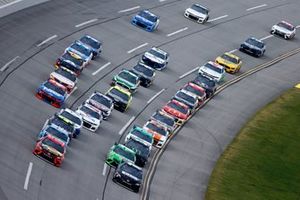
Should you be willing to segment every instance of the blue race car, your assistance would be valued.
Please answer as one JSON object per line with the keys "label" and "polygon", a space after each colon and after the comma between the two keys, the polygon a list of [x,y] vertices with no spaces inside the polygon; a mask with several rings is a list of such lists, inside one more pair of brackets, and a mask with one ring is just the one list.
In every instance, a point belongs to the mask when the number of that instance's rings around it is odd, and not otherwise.
{"label": "blue race car", "polygon": [[41,84],[37,90],[36,97],[49,103],[53,106],[57,108],[60,108],[64,103],[67,97],[67,92],[66,88],[62,85],[53,80],[50,79]]}
{"label": "blue race car", "polygon": [[40,139],[48,135],[51,135],[61,141],[67,145],[69,144],[70,140],[68,133],[66,130],[54,124],[50,124],[52,125],[47,125],[46,127],[41,130],[38,136],[38,139]]}
{"label": "blue race car", "polygon": [[141,11],[136,15],[133,17],[131,22],[135,25],[141,27],[147,31],[152,32],[156,29],[157,29],[159,22],[159,17],[147,10],[142,10],[144,11]]}
{"label": "blue race car", "polygon": [[88,35],[85,35],[79,39],[79,41],[89,47],[92,51],[93,55],[93,59],[97,56],[102,52],[102,42],[101,42],[94,38]]}
{"label": "blue race car", "polygon": [[93,56],[93,53],[91,49],[87,46],[81,42],[79,41],[75,41],[75,42],[70,45],[70,46],[66,48],[65,53],[68,52],[71,54],[75,54],[81,58],[83,61],[84,59],[84,66],[86,66],[91,60]]}

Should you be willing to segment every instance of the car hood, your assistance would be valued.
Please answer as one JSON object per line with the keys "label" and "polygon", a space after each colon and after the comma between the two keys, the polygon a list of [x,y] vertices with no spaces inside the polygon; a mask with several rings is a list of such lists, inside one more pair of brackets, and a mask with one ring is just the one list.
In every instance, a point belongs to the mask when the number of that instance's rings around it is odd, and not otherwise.
{"label": "car hood", "polygon": [[211,75],[215,77],[219,78],[223,75],[222,74],[215,71],[211,69],[204,66],[203,66],[198,70],[208,74],[209,75]]}
{"label": "car hood", "polygon": [[89,101],[88,102],[98,109],[102,110],[103,111],[108,111],[109,109],[109,108],[99,102],[95,100],[89,99]]}
{"label": "car hood", "polygon": [[122,78],[117,75],[116,77],[115,75],[115,81],[120,82],[131,88],[135,88],[136,86],[136,85],[130,82],[125,79]]}
{"label": "car hood", "polygon": [[61,153],[52,147],[51,147],[47,145],[42,144],[42,148],[46,150],[47,151],[48,151],[53,154],[57,156],[60,156],[61,158],[62,154]]}
{"label": "car hood", "polygon": [[199,12],[191,8],[189,8],[185,10],[189,13],[190,13],[195,16],[202,18],[206,18],[207,16],[208,15]]}
{"label": "car hood", "polygon": [[61,82],[71,86],[72,87],[76,86],[75,85],[75,83],[69,79],[55,72],[53,72],[50,74],[50,78],[52,76],[54,77]]}
{"label": "car hood", "polygon": [[55,91],[44,86],[42,86],[42,90],[46,92],[48,94],[57,98],[64,99],[64,96],[61,95]]}
{"label": "car hood", "polygon": [[81,110],[76,111],[79,113],[77,114],[80,114],[83,118],[85,120],[91,123],[95,124],[99,124],[100,120],[95,118],[90,115],[86,114],[86,113],[81,111]]}
{"label": "car hood", "polygon": [[187,115],[180,112],[179,111],[168,106],[165,106],[163,109],[168,113],[178,118],[182,119],[186,119],[187,117]]}
{"label": "car hood", "polygon": [[143,22],[141,23],[146,24],[151,26],[155,23],[151,21],[150,21],[145,18],[141,17],[140,15],[137,15],[135,16],[136,20],[140,21],[138,22]]}
{"label": "car hood", "polygon": [[153,61],[157,63],[162,64],[165,62],[163,59],[159,58],[152,54],[148,52],[147,51],[144,55],[144,56]]}
{"label": "car hood", "polygon": [[251,44],[250,44],[246,42],[243,43],[243,44],[253,49],[260,50],[262,50],[262,48],[260,48]]}

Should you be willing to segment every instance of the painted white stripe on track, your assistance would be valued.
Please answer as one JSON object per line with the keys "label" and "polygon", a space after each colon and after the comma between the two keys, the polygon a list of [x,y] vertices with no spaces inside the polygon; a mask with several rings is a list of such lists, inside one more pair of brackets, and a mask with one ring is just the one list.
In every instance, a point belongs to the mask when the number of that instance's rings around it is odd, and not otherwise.
{"label": "painted white stripe on track", "polygon": [[18,0],[11,2],[7,4],[0,6],[0,10],[1,9],[8,7],[12,5],[23,1],[24,0]]}
{"label": "painted white stripe on track", "polygon": [[228,17],[228,15],[222,15],[224,16],[217,17],[207,21],[207,22],[211,22],[222,19]]}
{"label": "painted white stripe on track", "polygon": [[165,91],[165,88],[161,90],[152,97],[147,101],[147,104],[151,103],[153,100],[163,92]]}
{"label": "painted white stripe on track", "polygon": [[143,43],[145,44],[142,44],[126,52],[129,54],[139,49],[140,48],[141,48],[148,45],[148,43]]}
{"label": "painted white stripe on track", "polygon": [[104,177],[106,174],[107,166],[108,166],[105,162],[104,164],[102,174]]}
{"label": "painted white stripe on track", "polygon": [[229,51],[229,53],[233,53],[237,51],[237,49],[232,49],[234,50]]}
{"label": "painted white stripe on track", "polygon": [[39,47],[43,45],[53,39],[57,37],[57,35],[53,35],[49,37],[37,45],[37,47]]}
{"label": "painted white stripe on track", "polygon": [[250,11],[256,9],[267,6],[267,4],[264,4],[256,6],[246,9],[246,11]]}
{"label": "painted white stripe on track", "polygon": [[83,22],[74,26],[77,28],[78,28],[85,25],[98,21],[98,19],[96,18],[94,19],[93,19]]}
{"label": "painted white stripe on track", "polygon": [[122,135],[124,132],[133,121],[134,121],[135,117],[136,116],[131,117],[130,119],[119,132],[119,133],[117,134]]}
{"label": "painted white stripe on track", "polygon": [[133,7],[126,9],[118,11],[118,13],[122,13],[130,11],[137,9],[141,8],[139,7],[141,6],[136,6],[134,7]]}
{"label": "painted white stripe on track", "polygon": [[165,36],[169,37],[184,31],[188,29],[188,27],[184,27],[184,28],[178,30],[168,34]]}
{"label": "painted white stripe on track", "polygon": [[180,76],[179,79],[181,79],[191,74],[199,69],[199,67],[197,67],[193,69]]}
{"label": "painted white stripe on track", "polygon": [[105,64],[98,69],[94,72],[91,74],[94,76],[101,71],[111,64],[111,62],[109,62]]}
{"label": "painted white stripe on track", "polygon": [[261,41],[262,39],[262,41],[267,39],[273,37],[273,35],[269,35],[260,39]]}
{"label": "painted white stripe on track", "polygon": [[10,65],[17,59],[20,57],[18,56],[15,57],[4,65],[0,70],[2,72],[6,70],[9,66]]}
{"label": "painted white stripe on track", "polygon": [[28,186],[30,177],[31,175],[33,164],[34,163],[30,162],[28,168],[25,180],[24,185],[24,190],[28,190]]}
{"label": "painted white stripe on track", "polygon": [[78,88],[76,85],[74,88],[69,95],[69,96],[73,94]]}

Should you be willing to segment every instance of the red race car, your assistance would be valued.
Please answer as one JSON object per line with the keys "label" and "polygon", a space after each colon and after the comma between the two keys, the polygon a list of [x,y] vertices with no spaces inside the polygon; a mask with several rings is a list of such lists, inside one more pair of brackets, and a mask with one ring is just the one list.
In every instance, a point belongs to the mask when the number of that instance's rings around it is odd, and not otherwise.
{"label": "red race car", "polygon": [[198,96],[199,104],[200,106],[206,99],[206,94],[205,89],[198,85],[194,83],[190,82],[189,82],[183,86],[182,89],[186,90]]}
{"label": "red race car", "polygon": [[37,141],[35,148],[33,151],[33,154],[46,160],[52,163],[57,167],[61,166],[62,163],[64,159],[64,156],[66,152],[66,147],[65,143],[64,143],[58,139],[50,135],[48,135],[44,137]]}
{"label": "red race car", "polygon": [[178,101],[173,99],[174,100],[169,101],[163,108],[162,110],[167,113],[173,116],[174,117],[177,124],[180,125],[184,124],[189,117],[191,113],[191,112],[188,106]]}

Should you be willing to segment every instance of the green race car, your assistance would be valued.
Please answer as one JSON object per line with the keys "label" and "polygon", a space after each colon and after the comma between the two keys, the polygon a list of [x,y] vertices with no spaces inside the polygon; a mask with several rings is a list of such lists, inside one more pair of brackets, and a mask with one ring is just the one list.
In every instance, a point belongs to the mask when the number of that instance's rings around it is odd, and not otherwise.
{"label": "green race car", "polygon": [[131,72],[125,69],[123,69],[123,70],[113,77],[112,84],[111,84],[112,86],[116,85],[116,84],[121,86],[127,89],[132,93],[134,93],[136,92],[139,85],[140,85],[140,81],[138,76]]}
{"label": "green race car", "polygon": [[108,166],[116,167],[120,164],[124,162],[129,162],[134,164],[136,160],[136,153],[132,150],[125,146],[121,144],[114,144],[110,149],[109,153],[107,155],[106,164],[110,165]]}

